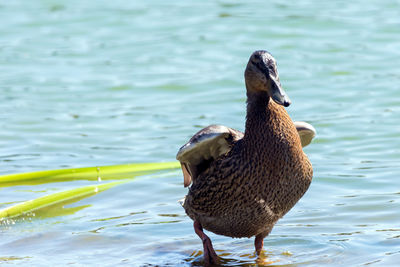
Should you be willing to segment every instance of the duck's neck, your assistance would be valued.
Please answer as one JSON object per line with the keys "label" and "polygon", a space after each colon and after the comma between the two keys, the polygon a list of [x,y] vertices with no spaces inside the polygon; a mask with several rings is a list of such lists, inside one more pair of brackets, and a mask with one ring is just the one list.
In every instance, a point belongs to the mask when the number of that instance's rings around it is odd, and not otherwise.
{"label": "duck's neck", "polygon": [[286,124],[291,121],[285,109],[272,101],[266,92],[247,92],[247,114],[245,131],[244,140],[247,152],[254,153],[266,149],[268,150],[284,137],[285,132],[283,131],[285,127],[292,128]]}
{"label": "duck's neck", "polygon": [[249,122],[253,122],[255,118],[256,117],[252,115],[266,116],[269,110],[268,109],[268,105],[270,101],[270,97],[268,96],[267,92],[251,92],[247,91],[247,113],[246,130],[248,129],[247,127],[247,123]]}

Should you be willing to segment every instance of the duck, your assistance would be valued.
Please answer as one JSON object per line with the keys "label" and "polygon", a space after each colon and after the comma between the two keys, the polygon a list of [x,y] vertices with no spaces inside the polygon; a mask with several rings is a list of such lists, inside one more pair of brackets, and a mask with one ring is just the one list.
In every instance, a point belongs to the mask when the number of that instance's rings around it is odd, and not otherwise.
{"label": "duck", "polygon": [[203,255],[205,265],[217,264],[219,259],[214,249],[210,238],[204,233],[204,229],[216,234],[234,238],[255,237],[254,243],[256,254],[259,255],[264,245],[264,238],[269,235],[276,222],[290,210],[308,190],[313,176],[312,164],[302,149],[312,141],[316,133],[313,126],[305,122],[293,122],[285,109],[292,103],[280,82],[275,58],[266,50],[257,50],[251,54],[244,73],[247,99],[247,112],[244,133],[223,125],[211,125],[199,131],[185,144],[180,148],[176,156],[181,165],[185,187],[189,187],[187,194],[181,203],[186,213],[193,221],[194,231],[203,242]]}

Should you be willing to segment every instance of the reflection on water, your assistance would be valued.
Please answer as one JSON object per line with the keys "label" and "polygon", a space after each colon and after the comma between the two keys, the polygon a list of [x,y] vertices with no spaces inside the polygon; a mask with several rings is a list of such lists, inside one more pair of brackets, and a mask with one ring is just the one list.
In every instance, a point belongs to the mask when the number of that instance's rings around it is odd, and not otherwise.
{"label": "reflection on water", "polygon": [[[306,120],[318,130],[316,140],[305,149],[314,167],[314,179],[310,189],[297,205],[279,222],[265,241],[265,250],[259,259],[254,254],[253,239],[235,239],[209,234],[224,266],[398,266],[400,251],[399,207],[400,197],[399,131],[400,103],[399,27],[399,2],[368,1],[304,1],[290,5],[282,1],[267,3],[259,1],[212,1],[172,3],[158,0],[117,2],[52,1],[5,1],[0,7],[3,29],[0,44],[0,174],[7,174],[52,169],[110,165],[137,162],[167,162],[173,160],[179,147],[197,130],[210,124],[223,124],[243,131],[245,116],[245,97],[243,72],[250,53],[257,49],[268,49],[277,60],[282,84],[294,103],[287,109],[294,120]],[[76,264],[80,265],[179,266],[203,266],[202,245],[193,230],[192,223],[177,201],[186,194],[180,171],[171,171],[155,176],[151,175],[72,203],[66,203],[0,226],[0,263],[43,266]],[[0,208],[37,197],[45,192],[61,191],[107,180],[102,172],[88,182],[37,183],[0,188]]]}

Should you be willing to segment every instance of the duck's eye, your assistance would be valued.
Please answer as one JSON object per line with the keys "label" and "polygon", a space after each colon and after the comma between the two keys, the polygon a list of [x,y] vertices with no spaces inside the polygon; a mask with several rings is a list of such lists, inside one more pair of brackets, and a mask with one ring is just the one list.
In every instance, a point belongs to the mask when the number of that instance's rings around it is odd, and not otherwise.
{"label": "duck's eye", "polygon": [[257,63],[261,61],[261,56],[259,55],[254,55],[253,59],[252,60],[253,63]]}

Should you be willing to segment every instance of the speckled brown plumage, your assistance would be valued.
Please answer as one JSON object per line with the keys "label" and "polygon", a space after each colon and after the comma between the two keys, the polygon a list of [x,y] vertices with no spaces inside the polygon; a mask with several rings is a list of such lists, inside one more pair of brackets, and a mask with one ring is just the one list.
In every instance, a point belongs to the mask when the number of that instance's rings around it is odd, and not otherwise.
{"label": "speckled brown plumage", "polygon": [[307,190],[312,178],[312,167],[302,149],[299,137],[295,128],[285,109],[271,101],[257,101],[249,103],[245,135],[243,139],[239,140],[228,154],[216,160],[202,173],[198,177],[190,188],[184,203],[185,212],[194,220],[198,220],[204,228],[217,234],[233,237],[250,237],[261,233],[265,236],[268,235],[276,221],[289,211]]}
{"label": "speckled brown plumage", "polygon": [[[245,237],[258,236],[263,238],[269,234],[276,222],[294,206],[307,190],[311,182],[313,173],[311,164],[303,151],[298,133],[283,105],[288,106],[290,101],[282,92],[278,97],[273,94],[273,86],[281,88],[274,59],[265,51],[256,51],[250,59],[245,73],[247,93],[247,116],[244,137],[233,143],[230,151],[211,161],[205,169],[195,177],[183,204],[186,213],[195,221],[199,222],[204,228],[217,234],[233,237]],[[260,64],[257,53],[261,54],[262,58]],[[268,72],[265,79],[262,75]]]}

